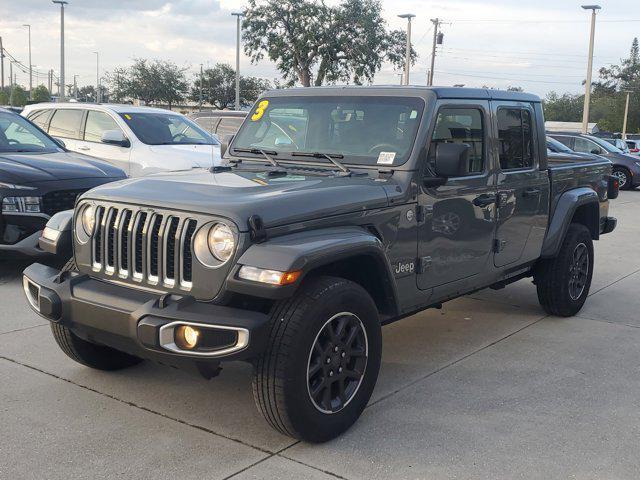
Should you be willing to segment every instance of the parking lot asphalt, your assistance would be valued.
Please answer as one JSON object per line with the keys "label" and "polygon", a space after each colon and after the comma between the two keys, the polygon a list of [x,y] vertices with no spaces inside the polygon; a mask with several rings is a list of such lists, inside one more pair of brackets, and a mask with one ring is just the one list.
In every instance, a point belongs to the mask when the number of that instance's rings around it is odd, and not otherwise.
{"label": "parking lot asphalt", "polygon": [[71,361],[56,346],[46,322],[30,311],[23,296],[20,275],[27,262],[7,259],[0,263],[0,479],[132,478],[166,479],[442,479],[446,478],[511,479],[519,478],[636,479],[640,470],[640,268],[640,191],[623,193],[612,203],[611,213],[618,218],[618,229],[596,243],[595,271],[590,297],[580,315],[569,319],[549,317],[541,310],[531,280],[523,280],[498,291],[486,290],[445,304],[442,310],[429,310],[383,328],[384,353],[381,374],[374,395],[359,422],[341,438],[322,445],[301,444],[272,431],[253,407],[250,365],[228,364],[219,377],[209,381],[150,362],[116,373],[89,370]]}

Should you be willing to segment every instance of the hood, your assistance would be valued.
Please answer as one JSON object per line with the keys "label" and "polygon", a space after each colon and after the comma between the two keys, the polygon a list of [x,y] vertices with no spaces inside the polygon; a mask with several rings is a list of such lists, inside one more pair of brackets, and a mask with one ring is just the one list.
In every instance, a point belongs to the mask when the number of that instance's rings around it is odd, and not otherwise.
{"label": "hood", "polygon": [[53,152],[49,153],[0,153],[0,182],[28,185],[40,182],[89,178],[113,178],[117,179],[126,178],[125,172],[101,160],[70,152]]}
{"label": "hood", "polygon": [[264,172],[252,172],[237,170],[231,172],[213,173],[203,169],[190,171],[160,174],[103,185],[87,193],[84,197],[104,201],[109,201],[209,214],[230,219],[243,231],[247,230],[247,220],[252,215],[260,215],[267,228],[297,222],[388,206],[387,188],[392,180],[381,180],[367,176],[340,177],[328,176],[308,176],[289,173],[285,176],[271,177]]}
{"label": "hood", "polygon": [[194,167],[207,168],[220,164],[220,145],[213,145],[176,144],[172,145],[156,145],[150,146],[150,153],[164,157],[173,154],[184,163],[189,165],[184,168]]}

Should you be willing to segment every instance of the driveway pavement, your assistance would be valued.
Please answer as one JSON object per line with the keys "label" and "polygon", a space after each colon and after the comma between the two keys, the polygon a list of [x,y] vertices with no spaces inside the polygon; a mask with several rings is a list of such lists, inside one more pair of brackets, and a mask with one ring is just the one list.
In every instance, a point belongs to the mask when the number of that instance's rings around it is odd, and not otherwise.
{"label": "driveway pavement", "polygon": [[640,256],[638,252],[640,192],[623,192],[611,209],[620,222],[617,230],[596,244],[596,264],[591,296],[580,316],[569,319],[549,317],[540,309],[531,280],[524,280],[499,291],[483,291],[445,304],[443,309],[424,312],[384,328],[384,353],[380,379],[369,406],[358,423],[339,439],[319,446],[295,442],[272,431],[256,412],[251,395],[251,368],[243,364],[226,366],[219,378],[208,381],[151,362],[117,373],[95,372],[72,362],[55,345],[46,322],[30,312],[21,292],[20,271],[27,264],[11,260],[0,263],[0,479],[132,478],[137,479],[416,479],[475,478],[510,479],[521,478],[636,479],[640,470],[640,294]]}

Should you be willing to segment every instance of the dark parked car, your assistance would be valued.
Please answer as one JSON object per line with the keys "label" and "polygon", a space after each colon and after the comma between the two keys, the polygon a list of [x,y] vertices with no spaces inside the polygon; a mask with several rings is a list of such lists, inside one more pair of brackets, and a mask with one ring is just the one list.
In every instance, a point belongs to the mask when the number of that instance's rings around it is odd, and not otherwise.
{"label": "dark parked car", "polygon": [[0,108],[0,200],[2,207],[0,213],[0,257],[10,252],[31,255],[37,255],[43,253],[38,247],[38,238],[48,219],[56,213],[73,208],[77,196],[96,186],[126,177],[123,171],[100,160],[68,152],[57,142],[29,121],[17,114]]}
{"label": "dark parked car", "polygon": [[564,144],[574,151],[580,153],[587,153],[599,155],[611,161],[613,165],[613,175],[619,179],[620,188],[628,190],[636,187],[640,185],[640,161],[637,156],[625,153],[604,139],[593,136],[574,133],[549,132],[548,135]]}
{"label": "dark parked car", "polygon": [[381,87],[272,90],[262,96],[230,144],[224,146],[226,164],[212,168],[164,174],[102,186],[83,195],[72,213],[59,214],[50,221],[73,248],[74,261],[61,271],[36,263],[24,271],[24,292],[33,310],[50,321],[57,344],[71,359],[95,369],[116,370],[150,359],[197,371],[208,378],[218,375],[222,362],[240,360],[254,363],[253,391],[257,407],[269,423],[280,432],[309,441],[327,441],[349,428],[363,412],[377,381],[382,352],[381,326],[481,288],[499,288],[526,277],[534,278],[540,303],[550,315],[575,316],[588,298],[594,263],[593,241],[616,228],[616,219],[608,216],[609,199],[618,195],[609,160],[547,153],[541,99],[525,93],[455,88]]}
{"label": "dark parked car", "polygon": [[628,148],[630,153],[636,155],[640,155],[640,140],[633,140],[627,139],[626,142]]}

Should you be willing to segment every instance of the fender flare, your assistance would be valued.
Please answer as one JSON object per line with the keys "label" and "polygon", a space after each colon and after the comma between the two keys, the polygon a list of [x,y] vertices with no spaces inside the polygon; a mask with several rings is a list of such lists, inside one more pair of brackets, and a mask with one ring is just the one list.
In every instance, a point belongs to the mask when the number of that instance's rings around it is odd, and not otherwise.
{"label": "fender flare", "polygon": [[53,237],[49,238],[44,236],[47,232],[43,232],[38,241],[40,249],[46,252],[60,257],[67,260],[73,255],[72,235],[74,210],[65,210],[55,214],[46,222],[46,229],[54,233],[57,232]]}
{"label": "fender flare", "polygon": [[[235,268],[231,271],[227,281],[227,290],[265,298],[279,299],[291,296],[308,273],[318,268],[357,256],[368,256],[375,262],[378,270],[384,272],[385,291],[393,297],[394,309],[398,304],[395,279],[385,253],[385,247],[380,239],[364,228],[354,226],[325,228],[290,234],[274,238],[265,242],[251,245],[238,260]],[[295,284],[283,287],[259,284],[242,280],[237,277],[237,273],[243,264],[255,267],[280,271],[303,271],[302,276]]]}
{"label": "fender flare", "polygon": [[577,210],[581,207],[587,205],[595,205],[595,220],[591,219],[596,225],[595,232],[591,229],[593,238],[597,240],[599,236],[599,206],[600,200],[597,193],[592,189],[588,187],[580,187],[564,192],[559,199],[550,221],[543,245],[541,256],[543,258],[552,258],[557,256],[570,224]]}

